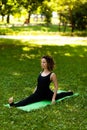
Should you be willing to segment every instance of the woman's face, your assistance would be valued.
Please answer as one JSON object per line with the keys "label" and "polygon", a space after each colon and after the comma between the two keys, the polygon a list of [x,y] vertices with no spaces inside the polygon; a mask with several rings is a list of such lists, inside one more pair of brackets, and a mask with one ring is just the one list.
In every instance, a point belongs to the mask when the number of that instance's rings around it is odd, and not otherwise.
{"label": "woman's face", "polygon": [[41,65],[42,69],[47,69],[47,62],[45,58],[42,58],[41,61]]}

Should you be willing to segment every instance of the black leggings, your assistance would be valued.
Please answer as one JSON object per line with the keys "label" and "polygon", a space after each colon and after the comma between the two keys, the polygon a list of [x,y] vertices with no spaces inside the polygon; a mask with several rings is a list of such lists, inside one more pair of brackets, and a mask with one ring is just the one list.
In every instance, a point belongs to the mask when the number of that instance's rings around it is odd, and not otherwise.
{"label": "black leggings", "polygon": [[[20,101],[16,103],[11,103],[10,106],[13,106],[18,107],[27,105],[33,103],[45,100],[52,100],[52,96],[53,94],[54,93],[50,94],[51,95],[45,98],[41,97],[43,96],[38,96],[38,94],[37,93],[33,93],[33,94],[23,100]],[[57,93],[56,100],[57,100],[67,96],[73,95],[73,92],[62,92],[58,94]]]}

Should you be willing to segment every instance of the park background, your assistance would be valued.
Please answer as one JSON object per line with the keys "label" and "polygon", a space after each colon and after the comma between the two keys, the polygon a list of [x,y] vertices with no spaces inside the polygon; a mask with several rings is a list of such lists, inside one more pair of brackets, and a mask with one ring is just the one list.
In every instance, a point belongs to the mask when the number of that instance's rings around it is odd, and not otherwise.
{"label": "park background", "polygon": [[[86,89],[87,83],[87,0],[80,1],[82,0],[55,0],[55,2],[52,0],[7,0],[0,0],[0,105],[0,130],[16,130],[14,129],[21,130],[87,130],[87,87]],[[49,106],[36,110],[30,112],[26,112],[19,110],[15,108],[7,108],[3,105],[8,103],[8,99],[11,95],[15,98],[15,102],[31,94],[36,86],[37,76],[41,70],[40,65],[40,58],[45,54],[53,56],[56,64],[54,71],[57,75],[59,86],[59,90],[66,90],[66,91],[70,89],[79,94],[77,97],[73,97],[60,102],[54,105]],[[51,84],[51,89],[53,89],[53,84]]]}

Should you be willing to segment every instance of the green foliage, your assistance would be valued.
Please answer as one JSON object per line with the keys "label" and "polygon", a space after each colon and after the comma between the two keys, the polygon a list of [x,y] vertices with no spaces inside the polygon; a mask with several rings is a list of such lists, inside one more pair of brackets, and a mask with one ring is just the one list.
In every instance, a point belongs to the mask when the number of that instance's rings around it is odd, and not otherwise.
{"label": "green foliage", "polygon": [[[63,45],[65,46],[58,45],[54,45],[56,42],[54,39],[53,44],[53,45],[35,45],[29,41],[23,42],[25,41],[20,40],[0,39],[0,98],[0,130],[54,130],[86,130],[87,128],[87,124],[86,122],[87,116],[86,112],[87,108],[87,104],[86,99],[87,95],[87,91],[86,87],[87,83],[87,46],[83,45]],[[37,110],[29,112],[29,113],[13,108],[10,109],[3,106],[3,104],[6,104],[9,97],[13,95],[15,99],[15,101],[17,101],[31,94],[33,91],[36,85],[36,81],[38,73],[41,71],[40,66],[40,59],[43,54],[48,54],[52,55],[56,62],[56,67],[54,71],[57,74],[58,78],[59,85],[59,89],[63,89],[66,90],[71,89],[75,92],[79,92],[79,96],[64,100],[64,101],[57,104],[56,105],[48,106],[44,108]],[[77,43],[79,41],[77,40],[73,42]],[[66,41],[69,42],[71,41]],[[83,41],[82,42],[84,45]]]}
{"label": "green foliage", "polygon": [[75,25],[78,30],[85,30],[87,25],[87,12],[86,14],[87,6],[87,2],[83,3],[84,2],[78,3],[80,2],[76,2],[76,5],[73,10],[74,14],[74,16],[73,16],[75,20]]}
{"label": "green foliage", "polygon": [[51,22],[52,12],[49,7],[44,6],[42,9],[42,12],[40,12],[44,15],[45,15],[46,18],[45,19],[46,24],[48,24],[48,26]]}
{"label": "green foliage", "polygon": [[41,12],[40,13],[44,15],[45,15],[45,21],[48,26],[51,22],[52,12],[53,10],[52,5],[50,1],[44,1],[42,5],[41,6]]}
{"label": "green foliage", "polygon": [[17,12],[18,2],[17,4],[16,0],[15,1],[13,0],[4,0],[6,1],[1,0],[0,13],[3,17],[4,19],[4,16],[8,15],[7,16],[7,23],[10,23],[10,15],[15,14],[13,13]]}
{"label": "green foliage", "polygon": [[38,1],[34,0],[1,0],[0,3],[0,14],[4,17],[6,14],[7,16],[7,23],[10,23],[10,15],[13,15],[18,12],[20,14],[23,9],[26,9],[28,16],[28,24],[30,21],[30,17],[32,13],[36,13],[39,7],[41,9],[40,13],[45,15],[46,19],[45,20],[47,24],[50,24],[51,23],[52,11],[57,11],[59,16],[60,16],[60,17],[59,21],[60,19],[61,24],[67,24],[71,25],[72,29],[72,33],[75,29],[82,30],[86,30],[87,28],[87,1],[85,0],[81,1],[83,0],[66,0],[68,1],[64,0],[55,0],[55,3],[54,0],[36,0]]}
{"label": "green foliage", "polygon": [[[1,0],[1,14],[4,13],[4,15],[6,15],[10,13],[10,14],[15,11],[16,7],[16,2],[15,4],[16,0],[14,3],[14,0],[4,0],[6,1]],[[5,12],[3,12],[3,11],[4,11]]]}
{"label": "green foliage", "polygon": [[80,1],[76,0],[66,0],[68,1],[64,0],[60,1],[62,0],[56,0],[55,4],[55,8],[59,15],[59,16],[63,16],[62,17],[60,20],[61,23],[65,18],[65,22],[69,22],[67,23],[70,24],[72,28],[72,32],[77,28],[79,30],[85,30],[87,27],[87,12],[86,14],[87,10],[86,12],[87,8],[87,1],[85,0],[84,1],[78,0]]}

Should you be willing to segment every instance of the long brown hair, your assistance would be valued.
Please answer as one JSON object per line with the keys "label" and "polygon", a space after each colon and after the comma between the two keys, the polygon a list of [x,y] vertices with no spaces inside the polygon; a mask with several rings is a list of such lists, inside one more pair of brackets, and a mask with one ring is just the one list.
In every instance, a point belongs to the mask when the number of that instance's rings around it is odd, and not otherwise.
{"label": "long brown hair", "polygon": [[44,58],[45,58],[47,62],[47,67],[49,71],[52,71],[54,68],[55,63],[54,62],[53,58],[50,56],[46,55],[46,56],[41,57]]}

